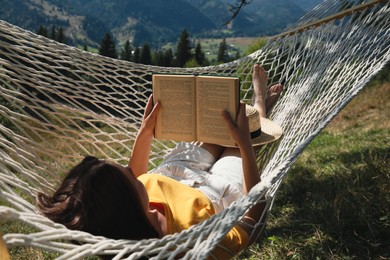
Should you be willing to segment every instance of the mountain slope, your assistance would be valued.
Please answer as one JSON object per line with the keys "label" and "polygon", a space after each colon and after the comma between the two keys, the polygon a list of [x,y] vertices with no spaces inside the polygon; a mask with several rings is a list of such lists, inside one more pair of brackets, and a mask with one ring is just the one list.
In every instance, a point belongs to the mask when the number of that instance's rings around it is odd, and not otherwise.
{"label": "mountain slope", "polygon": [[244,10],[254,17],[261,17],[264,22],[262,26],[266,34],[270,34],[282,32],[286,27],[294,23],[305,14],[305,11],[293,1],[289,0],[259,0],[255,1],[252,1],[248,6],[244,7]]}
{"label": "mountain slope", "polygon": [[[275,0],[271,2],[267,0],[254,1],[249,5],[242,9],[238,16],[227,26],[223,25],[231,16],[229,4],[232,0],[109,0],[18,0],[10,1],[0,0],[0,19],[32,31],[37,31],[40,25],[48,27],[53,25],[64,27],[66,35],[70,37],[69,44],[85,44],[98,46],[105,33],[110,31],[119,44],[129,39],[136,47],[146,42],[156,47],[168,42],[176,41],[179,37],[181,30],[186,29],[192,37],[222,37],[245,36],[259,36],[277,33],[284,29],[288,23],[299,18],[304,14],[303,10],[286,0],[287,4],[281,5],[282,0]],[[279,5],[275,9],[275,4]]]}

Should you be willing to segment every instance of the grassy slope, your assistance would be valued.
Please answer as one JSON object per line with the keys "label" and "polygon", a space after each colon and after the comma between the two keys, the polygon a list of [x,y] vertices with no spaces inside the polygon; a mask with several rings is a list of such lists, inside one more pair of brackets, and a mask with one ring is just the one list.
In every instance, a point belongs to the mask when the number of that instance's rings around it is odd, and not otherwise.
{"label": "grassy slope", "polygon": [[347,106],[307,148],[300,157],[286,178],[277,195],[276,202],[269,219],[266,236],[259,245],[254,245],[239,257],[243,259],[390,259],[390,159],[389,153],[390,111],[390,83],[385,84],[368,86],[356,97]]}

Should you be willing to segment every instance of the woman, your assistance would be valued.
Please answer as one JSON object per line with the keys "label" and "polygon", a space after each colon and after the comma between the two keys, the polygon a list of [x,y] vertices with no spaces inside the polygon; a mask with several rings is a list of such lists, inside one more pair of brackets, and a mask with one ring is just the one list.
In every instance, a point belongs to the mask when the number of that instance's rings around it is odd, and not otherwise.
{"label": "woman", "polygon": [[[234,147],[222,147],[217,145],[201,143],[179,143],[177,147],[167,155],[162,164],[151,173],[147,173],[153,135],[157,115],[161,106],[160,102],[153,106],[151,96],[145,108],[143,121],[135,141],[131,157],[126,167],[115,163],[89,156],[69,172],[59,189],[51,196],[39,194],[37,204],[42,213],[54,221],[63,224],[71,229],[81,230],[94,234],[116,239],[131,239],[158,238],[181,231],[214,215],[244,194],[261,181],[254,151],[259,145],[279,139],[282,130],[266,118],[266,109],[274,105],[282,90],[280,83],[267,90],[267,74],[257,63],[253,69],[253,80],[254,92],[253,107],[249,107],[244,104],[240,105],[238,116],[235,122],[225,110],[222,115],[238,148]],[[258,221],[264,209],[264,204],[257,204],[245,216],[226,236],[220,244],[212,253],[216,258],[225,259],[238,253],[253,242],[251,226]],[[255,120],[257,129],[261,128],[261,135],[252,139],[247,110],[253,111],[251,118]],[[267,133],[267,126],[275,133]]]}

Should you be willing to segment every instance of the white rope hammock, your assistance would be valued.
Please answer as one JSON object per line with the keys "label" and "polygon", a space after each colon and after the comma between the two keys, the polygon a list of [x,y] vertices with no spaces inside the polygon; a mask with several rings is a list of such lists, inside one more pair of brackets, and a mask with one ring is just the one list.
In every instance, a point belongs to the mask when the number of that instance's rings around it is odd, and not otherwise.
{"label": "white rope hammock", "polygon": [[[8,233],[3,236],[8,247],[27,246],[58,253],[60,259],[75,259],[95,255],[115,255],[115,259],[145,257],[168,258],[204,259],[245,212],[265,194],[269,207],[284,176],[305,147],[390,59],[390,1],[355,1],[360,7],[330,19],[323,19],[339,12],[343,1],[327,0],[301,19],[295,30],[271,39],[265,47],[248,56],[230,63],[202,68],[185,69],[148,66],[107,58],[61,44],[0,21],[0,199],[0,220],[18,223],[22,222],[34,228],[35,232],[27,234]],[[136,241],[106,239],[82,232],[69,230],[38,214],[35,204],[35,195],[40,191],[51,193],[68,170],[88,154],[110,159],[123,164],[127,162],[137,130],[141,122],[144,105],[151,91],[151,74],[156,72],[211,73],[241,76],[242,86],[241,97],[248,102],[251,97],[251,68],[255,62],[262,64],[269,74],[270,84],[286,79],[285,91],[269,116],[283,127],[285,134],[279,142],[268,146],[257,155],[264,179],[245,197],[219,214],[185,231],[159,239]],[[150,169],[159,164],[163,155],[174,146],[173,142],[154,140]],[[312,21],[322,21],[320,26],[314,27]]]}

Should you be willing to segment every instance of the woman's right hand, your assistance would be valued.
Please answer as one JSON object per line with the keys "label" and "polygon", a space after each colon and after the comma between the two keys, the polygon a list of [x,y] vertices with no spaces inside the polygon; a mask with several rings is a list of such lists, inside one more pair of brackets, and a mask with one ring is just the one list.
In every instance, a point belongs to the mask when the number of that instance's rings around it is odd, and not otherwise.
{"label": "woman's right hand", "polygon": [[222,115],[229,130],[230,134],[237,144],[239,147],[250,145],[251,147],[251,143],[249,127],[249,121],[247,116],[246,115],[246,107],[245,103],[240,103],[238,116],[236,121],[234,121],[229,113],[225,110]]}
{"label": "woman's right hand", "polygon": [[246,114],[246,106],[244,103],[240,103],[239,111],[236,122],[231,118],[230,114],[225,111],[223,114],[223,116],[226,122],[231,135],[239,147],[240,153],[242,159],[243,175],[244,184],[243,189],[245,193],[250,191],[260,180],[260,176],[255,154],[252,146],[249,128],[249,120]]}

